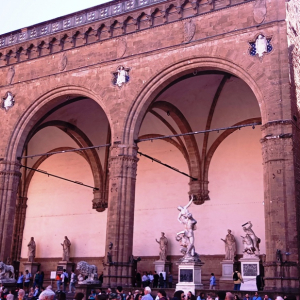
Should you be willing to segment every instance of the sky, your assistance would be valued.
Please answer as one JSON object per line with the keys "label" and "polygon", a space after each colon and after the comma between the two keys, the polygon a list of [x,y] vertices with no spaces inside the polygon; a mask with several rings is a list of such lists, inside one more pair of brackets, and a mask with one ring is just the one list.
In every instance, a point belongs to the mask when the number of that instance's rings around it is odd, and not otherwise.
{"label": "sky", "polygon": [[95,6],[109,1],[107,0],[38,0],[7,0],[9,1],[2,0],[0,8],[0,35],[6,33],[19,29],[24,28],[45,21],[52,19],[75,12],[81,10]]}

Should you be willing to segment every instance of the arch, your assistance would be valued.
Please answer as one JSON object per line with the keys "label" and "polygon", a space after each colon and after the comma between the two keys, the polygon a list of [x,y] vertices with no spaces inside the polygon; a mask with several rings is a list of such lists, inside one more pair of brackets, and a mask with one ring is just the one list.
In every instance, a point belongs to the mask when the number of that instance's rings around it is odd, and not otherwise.
{"label": "arch", "polygon": [[[204,163],[204,177],[207,181],[208,176],[208,172],[211,160],[213,156],[213,155],[221,143],[231,134],[235,132],[235,131],[239,129],[237,128],[233,129],[228,129],[223,132],[214,142],[209,149],[207,153],[205,162]],[[241,125],[252,123],[259,122],[261,121],[261,118],[252,118],[237,123],[232,126],[236,126]]]}
{"label": "arch", "polygon": [[[38,132],[44,128],[54,126],[61,130],[74,140],[76,144],[80,147],[88,147],[93,146],[92,142],[89,139],[79,128],[72,124],[64,121],[54,120],[42,124],[34,130],[33,134],[29,134],[30,138],[31,138]],[[100,160],[95,149],[90,149],[83,152],[83,157],[86,159],[90,166],[93,174],[94,182],[95,187],[99,188],[100,194],[103,196],[105,189],[103,185],[104,180],[103,179],[103,171]],[[40,162],[37,166],[32,168],[37,168],[48,156],[44,159],[40,158],[36,163]],[[60,151],[58,150],[52,150],[55,151]],[[30,141],[28,139],[27,143]],[[27,184],[27,178],[26,181]]]}
{"label": "arch", "polygon": [[[177,142],[170,138],[167,138],[167,139],[160,140],[166,142],[167,142],[171,144],[177,148],[181,153],[185,159],[188,166],[190,172],[191,166],[190,168],[190,163],[188,155],[185,148],[183,147]],[[145,139],[150,138],[161,137],[164,135],[158,134],[147,134],[140,136],[139,139]]]}
{"label": "arch", "polygon": [[145,87],[140,91],[135,100],[129,109],[124,126],[126,129],[123,136],[123,142],[130,144],[137,139],[141,124],[149,106],[166,87],[171,83],[183,76],[190,73],[196,69],[197,71],[212,70],[225,72],[233,75],[243,80],[250,88],[254,94],[259,105],[263,123],[267,119],[265,105],[262,93],[259,88],[254,79],[248,72],[233,62],[219,58],[203,57],[194,58],[190,57],[168,66],[161,69],[151,77]]}
{"label": "arch", "polygon": [[[35,172],[34,170],[30,170],[28,173],[28,174],[25,179],[25,181],[23,193],[22,197],[26,197],[26,199],[28,195],[28,191],[30,184],[30,183]],[[50,154],[46,156],[41,156],[34,164],[32,167],[32,169],[38,169],[41,164],[53,154]],[[72,147],[57,147],[59,148],[55,148],[47,152],[49,153],[57,151],[69,150],[76,149]],[[75,153],[82,156],[85,160],[89,163],[86,156],[82,153],[77,151],[73,153]]]}
{"label": "arch", "polygon": [[[183,136],[185,142],[190,162],[191,162],[190,175],[195,178],[201,179],[201,172],[199,172],[201,168],[201,163],[198,146],[194,135]],[[170,113],[170,117],[174,120],[180,130],[181,133],[191,132],[192,128],[184,116],[179,109],[170,103],[163,101],[157,101],[159,102],[154,102],[151,108],[157,108]]]}
{"label": "arch", "polygon": [[47,92],[41,95],[34,101],[32,103],[19,119],[16,123],[15,128],[9,140],[7,147],[5,156],[7,160],[12,161],[16,161],[18,157],[22,157],[23,148],[25,144],[27,137],[34,126],[50,109],[69,100],[68,97],[76,98],[77,96],[88,98],[95,101],[101,107],[105,114],[107,118],[111,130],[113,130],[110,114],[104,103],[94,92],[83,87],[77,86],[62,86]]}

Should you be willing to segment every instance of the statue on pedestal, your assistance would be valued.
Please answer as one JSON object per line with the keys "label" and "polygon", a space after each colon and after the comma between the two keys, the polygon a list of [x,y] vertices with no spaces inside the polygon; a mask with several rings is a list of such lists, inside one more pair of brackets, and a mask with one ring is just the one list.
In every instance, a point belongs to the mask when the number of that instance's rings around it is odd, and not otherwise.
{"label": "statue on pedestal", "polygon": [[36,252],[36,245],[34,239],[34,237],[31,237],[31,239],[27,246],[28,246],[28,262],[34,262],[34,260]]}
{"label": "statue on pedestal", "polygon": [[[244,254],[244,258],[245,256],[248,257],[259,256],[260,253],[259,244],[261,240],[257,237],[252,229],[252,225],[251,221],[248,221],[248,222],[242,225],[243,229],[246,234],[244,237],[242,236],[241,235],[244,246],[244,250],[243,252]],[[248,226],[248,227],[246,226],[247,224]]]}
{"label": "statue on pedestal", "polygon": [[63,246],[63,250],[62,261],[69,261],[70,255],[70,249],[71,243],[67,236],[65,236],[65,238],[62,244],[61,245]]}
{"label": "statue on pedestal", "polygon": [[236,243],[234,235],[231,234],[231,230],[229,229],[228,228],[228,233],[225,238],[225,241],[224,239],[220,239],[225,243],[225,260],[229,260],[233,261],[236,254]]}
{"label": "statue on pedestal", "polygon": [[189,203],[185,206],[179,206],[178,209],[180,212],[178,216],[178,221],[184,225],[185,228],[186,229],[177,233],[176,240],[180,242],[181,247],[180,250],[184,255],[182,259],[180,260],[185,261],[200,261],[199,256],[195,251],[194,242],[194,232],[196,228],[197,221],[193,218],[192,214],[188,211],[188,208],[191,204],[193,200],[193,196]]}
{"label": "statue on pedestal", "polygon": [[161,232],[161,236],[159,242],[156,238],[156,242],[161,246],[159,246],[160,250],[160,260],[165,261],[166,261],[167,257],[168,244],[168,240],[165,236],[165,233],[163,232]]}

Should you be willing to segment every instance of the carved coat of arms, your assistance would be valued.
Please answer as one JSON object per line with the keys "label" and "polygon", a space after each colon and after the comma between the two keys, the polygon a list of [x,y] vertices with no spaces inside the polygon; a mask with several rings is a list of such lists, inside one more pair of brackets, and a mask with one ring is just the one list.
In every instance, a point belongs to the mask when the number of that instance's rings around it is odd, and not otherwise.
{"label": "carved coat of arms", "polygon": [[273,50],[273,46],[271,44],[271,39],[273,38],[268,38],[261,34],[259,34],[255,40],[251,42],[249,42],[250,45],[249,54],[252,56],[258,55],[259,58],[262,58],[265,53],[269,53]]}
{"label": "carved coat of arms", "polygon": [[113,78],[112,83],[117,86],[120,87],[122,87],[122,85],[127,83],[130,79],[129,74],[130,68],[126,68],[123,66],[119,66],[116,72],[113,72]]}
{"label": "carved coat of arms", "polygon": [[13,107],[15,102],[13,94],[11,92],[7,92],[5,95],[5,97],[1,100],[3,101],[1,106],[3,106],[1,107],[7,111],[12,107]]}

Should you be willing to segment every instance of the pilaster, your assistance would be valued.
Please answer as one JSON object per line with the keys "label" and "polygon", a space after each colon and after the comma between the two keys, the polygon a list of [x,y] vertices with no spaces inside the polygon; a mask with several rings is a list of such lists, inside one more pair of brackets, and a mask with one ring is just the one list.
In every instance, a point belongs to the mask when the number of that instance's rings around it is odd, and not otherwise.
{"label": "pilaster", "polygon": [[20,171],[20,164],[15,161],[10,161],[2,160],[0,163],[0,260],[5,261],[11,256],[11,252],[13,232],[15,215],[16,207],[16,201],[18,185],[20,180],[21,175]]}
{"label": "pilaster", "polygon": [[265,272],[265,290],[292,291],[299,291],[299,254],[298,250],[299,240],[299,211],[298,204],[299,200],[296,193],[296,185],[300,178],[296,173],[298,156],[298,130],[295,124],[290,119],[285,121],[280,121],[270,122],[262,126],[263,136],[261,141],[262,145],[263,164],[264,172],[264,201],[265,213],[266,235],[266,261],[264,262]]}
{"label": "pilaster", "polygon": [[111,156],[109,160],[109,190],[108,213],[106,241],[106,265],[104,271],[104,285],[115,286],[120,285],[127,286],[131,286],[132,280],[132,262],[133,234],[134,214],[135,194],[136,174],[138,158],[137,157],[137,147],[129,145],[118,144],[111,147]]}

